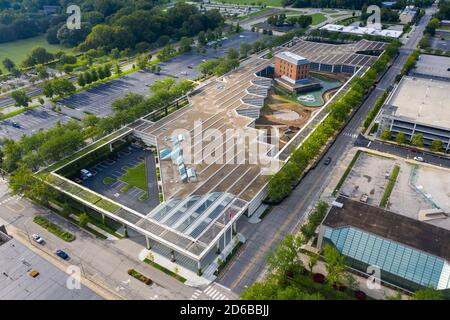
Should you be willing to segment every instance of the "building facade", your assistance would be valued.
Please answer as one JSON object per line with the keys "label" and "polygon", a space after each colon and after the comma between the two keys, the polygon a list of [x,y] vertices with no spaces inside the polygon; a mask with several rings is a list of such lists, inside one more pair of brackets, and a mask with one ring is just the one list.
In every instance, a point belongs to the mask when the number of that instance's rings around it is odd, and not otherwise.
{"label": "building facade", "polygon": [[450,287],[450,253],[449,249],[450,239],[450,231],[445,229],[356,201],[342,197],[338,197],[337,201],[342,204],[342,208],[333,206],[320,226],[318,246],[322,247],[327,243],[333,245],[344,256],[351,267],[367,274],[369,266],[379,268],[381,280],[387,283],[409,291],[413,291],[427,287],[447,291]]}
{"label": "building facade", "polygon": [[310,69],[310,61],[303,57],[293,53],[285,51],[280,53],[275,56],[275,77],[281,78],[293,84],[297,84],[302,82],[302,80],[307,79],[309,75]]}

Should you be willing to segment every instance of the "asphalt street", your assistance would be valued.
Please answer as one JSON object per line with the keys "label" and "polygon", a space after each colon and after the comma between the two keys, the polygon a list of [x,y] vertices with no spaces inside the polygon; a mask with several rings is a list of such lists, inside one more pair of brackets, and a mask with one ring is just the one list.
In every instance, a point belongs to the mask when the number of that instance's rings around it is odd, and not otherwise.
{"label": "asphalt street", "polygon": [[[75,265],[79,267],[84,277],[98,284],[103,288],[107,288],[126,299],[153,300],[165,299],[204,300],[223,300],[232,298],[236,296],[219,285],[213,284],[201,288],[189,287],[160,271],[142,262],[138,258],[141,251],[145,245],[145,239],[141,236],[135,236],[130,232],[130,238],[112,241],[99,239],[89,233],[52,212],[25,199],[15,196],[10,196],[6,185],[0,178],[0,225],[5,225],[7,229],[13,227],[18,228],[24,238],[29,240],[22,243],[28,246],[40,249],[44,257],[49,254],[54,256],[54,250],[63,249],[71,258],[67,261],[60,261],[66,266]],[[42,215],[59,226],[75,234],[76,238],[73,242],[65,242],[33,222],[32,218],[37,215]],[[152,285],[148,286],[129,276],[127,270],[133,268],[155,281]],[[31,239],[31,235],[37,233],[46,241],[44,246],[35,244]]]}
{"label": "asphalt street", "polygon": [[425,163],[427,163],[443,167],[447,167],[450,168],[450,158],[448,157],[440,156],[427,152],[420,151],[410,147],[405,146],[401,146],[388,143],[384,143],[379,141],[373,141],[368,139],[361,135],[359,135],[355,143],[355,146],[363,147],[378,151],[387,153],[402,157],[408,159],[412,159],[419,156],[423,158]]}
{"label": "asphalt street", "polygon": [[424,29],[436,8],[429,10],[407,40],[393,64],[383,76],[363,104],[355,113],[343,130],[323,157],[332,157],[331,165],[325,166],[322,160],[314,169],[309,171],[289,197],[280,204],[274,207],[270,213],[258,224],[251,224],[246,221],[240,221],[240,231],[247,239],[246,244],[242,246],[240,250],[228,265],[217,281],[239,294],[255,281],[261,278],[265,272],[265,259],[268,253],[275,248],[281,239],[287,234],[294,231],[305,218],[305,214],[311,210],[328,182],[337,163],[354,145],[359,133],[361,125],[378,98],[383,94],[384,90],[393,84],[408,56],[417,45]]}

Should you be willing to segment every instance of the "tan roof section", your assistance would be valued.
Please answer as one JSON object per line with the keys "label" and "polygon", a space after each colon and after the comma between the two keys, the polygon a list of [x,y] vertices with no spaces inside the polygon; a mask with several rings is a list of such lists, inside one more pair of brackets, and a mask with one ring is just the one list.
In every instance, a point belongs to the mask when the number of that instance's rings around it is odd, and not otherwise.
{"label": "tan roof section", "polygon": [[409,77],[404,77],[391,98],[388,104],[398,107],[393,115],[397,117],[402,117],[428,125],[441,127],[450,128],[450,104],[448,97],[450,90],[450,82],[430,79]]}

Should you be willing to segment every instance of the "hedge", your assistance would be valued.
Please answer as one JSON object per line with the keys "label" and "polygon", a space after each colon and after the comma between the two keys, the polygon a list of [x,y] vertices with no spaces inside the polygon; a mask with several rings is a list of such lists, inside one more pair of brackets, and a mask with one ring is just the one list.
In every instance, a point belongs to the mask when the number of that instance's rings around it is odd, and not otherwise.
{"label": "hedge", "polygon": [[33,218],[33,222],[34,222],[47,230],[63,240],[67,242],[71,242],[75,240],[77,238],[73,234],[64,230],[55,224],[50,221],[46,218],[42,216],[36,216]]}
{"label": "hedge", "polygon": [[365,130],[367,130],[367,129],[374,119],[377,114],[384,103],[389,94],[387,90],[383,93],[383,94],[376,102],[374,106],[370,111],[368,115],[365,120],[363,125]]}
{"label": "hedge", "polygon": [[380,203],[380,207],[385,208],[387,205],[391,194],[395,185],[397,178],[398,175],[400,171],[400,168],[397,164],[393,169],[389,178],[389,181],[384,192]]}

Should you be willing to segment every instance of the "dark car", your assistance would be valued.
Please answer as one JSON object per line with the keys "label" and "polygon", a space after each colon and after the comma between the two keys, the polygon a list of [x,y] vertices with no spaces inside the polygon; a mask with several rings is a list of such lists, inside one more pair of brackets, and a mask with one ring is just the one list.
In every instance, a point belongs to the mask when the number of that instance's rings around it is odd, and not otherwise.
{"label": "dark car", "polygon": [[332,158],[331,157],[327,157],[324,162],[324,165],[329,165],[331,162]]}
{"label": "dark car", "polygon": [[21,127],[19,123],[15,122],[12,122],[12,126],[16,128],[20,128]]}
{"label": "dark car", "polygon": [[63,250],[58,249],[55,253],[56,255],[64,260],[68,260],[69,259],[69,255],[65,252]]}

